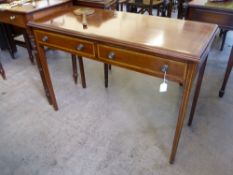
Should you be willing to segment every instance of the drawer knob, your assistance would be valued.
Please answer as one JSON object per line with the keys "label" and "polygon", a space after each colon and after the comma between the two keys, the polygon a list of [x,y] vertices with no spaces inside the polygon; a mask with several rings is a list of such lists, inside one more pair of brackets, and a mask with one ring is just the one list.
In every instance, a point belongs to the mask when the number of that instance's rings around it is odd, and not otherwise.
{"label": "drawer knob", "polygon": [[78,51],[82,51],[84,49],[84,45],[83,44],[79,44],[76,48]]}
{"label": "drawer knob", "polygon": [[161,69],[161,70],[163,73],[168,72],[168,65],[163,65]]}
{"label": "drawer knob", "polygon": [[16,17],[17,16],[10,16],[10,20],[14,20]]}
{"label": "drawer knob", "polygon": [[48,40],[48,36],[44,36],[42,39],[43,42],[47,42]]}
{"label": "drawer knob", "polygon": [[114,59],[116,55],[115,54],[114,52],[110,52],[108,55],[108,58],[112,60]]}

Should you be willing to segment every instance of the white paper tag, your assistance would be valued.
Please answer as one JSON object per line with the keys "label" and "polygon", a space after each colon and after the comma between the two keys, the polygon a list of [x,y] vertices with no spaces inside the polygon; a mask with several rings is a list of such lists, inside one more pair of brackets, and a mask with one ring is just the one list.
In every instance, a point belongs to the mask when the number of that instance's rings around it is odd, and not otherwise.
{"label": "white paper tag", "polygon": [[159,92],[166,92],[167,90],[167,84],[168,83],[164,82],[160,84]]}

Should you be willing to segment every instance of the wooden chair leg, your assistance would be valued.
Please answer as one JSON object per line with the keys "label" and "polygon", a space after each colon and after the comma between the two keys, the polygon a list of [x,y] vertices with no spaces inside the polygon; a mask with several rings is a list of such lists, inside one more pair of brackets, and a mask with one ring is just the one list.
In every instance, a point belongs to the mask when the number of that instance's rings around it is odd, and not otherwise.
{"label": "wooden chair leg", "polygon": [[0,61],[0,73],[5,81],[6,78],[5,73],[5,72],[1,63]]}
{"label": "wooden chair leg", "polygon": [[108,86],[108,71],[109,65],[105,63],[104,64],[104,72],[105,84],[105,88],[109,87]]}
{"label": "wooden chair leg", "polygon": [[83,61],[83,60],[81,56],[78,56],[79,65],[81,78],[82,83],[82,87],[85,88],[86,88],[85,72],[84,70]]}
{"label": "wooden chair leg", "polygon": [[71,55],[72,61],[73,74],[73,78],[76,85],[77,83],[78,77],[77,64],[76,56],[73,54]]}
{"label": "wooden chair leg", "polygon": [[202,65],[200,69],[197,81],[196,88],[194,93],[194,97],[192,105],[190,114],[188,124],[188,126],[191,126],[192,124],[194,113],[199,95],[202,82],[205,69],[207,61],[207,57],[208,57],[207,55],[206,59]]}
{"label": "wooden chair leg", "polygon": [[112,70],[112,66],[113,65],[109,64],[109,70]]}
{"label": "wooden chair leg", "polygon": [[26,48],[28,52],[29,56],[29,58],[32,64],[34,64],[34,59],[32,51],[32,49],[31,45],[30,40],[27,33],[25,32],[27,31],[23,32],[23,36],[25,41]]}
{"label": "wooden chair leg", "polygon": [[219,97],[223,97],[223,96],[225,92],[225,88],[229,77],[233,66],[233,45],[231,51],[230,56],[228,61],[227,68],[225,74],[223,83],[221,88],[219,92]]}
{"label": "wooden chair leg", "polygon": [[225,42],[228,30],[224,30],[226,31],[223,31],[222,36],[223,37],[222,40],[221,46],[220,50],[222,51],[224,47]]}

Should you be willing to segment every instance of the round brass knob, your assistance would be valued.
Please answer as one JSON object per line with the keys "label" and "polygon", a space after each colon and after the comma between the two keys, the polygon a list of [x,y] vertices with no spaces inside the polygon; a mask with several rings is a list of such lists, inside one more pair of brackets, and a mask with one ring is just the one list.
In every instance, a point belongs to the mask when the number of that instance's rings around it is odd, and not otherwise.
{"label": "round brass knob", "polygon": [[83,44],[79,44],[76,48],[78,51],[82,51],[84,49],[84,45]]}
{"label": "round brass knob", "polygon": [[45,35],[42,39],[43,42],[47,42],[48,41],[48,37],[46,36]]}
{"label": "round brass knob", "polygon": [[14,20],[16,17],[17,16],[10,16],[10,20]]}
{"label": "round brass knob", "polygon": [[115,58],[116,54],[114,52],[110,52],[108,55],[108,58],[112,60]]}

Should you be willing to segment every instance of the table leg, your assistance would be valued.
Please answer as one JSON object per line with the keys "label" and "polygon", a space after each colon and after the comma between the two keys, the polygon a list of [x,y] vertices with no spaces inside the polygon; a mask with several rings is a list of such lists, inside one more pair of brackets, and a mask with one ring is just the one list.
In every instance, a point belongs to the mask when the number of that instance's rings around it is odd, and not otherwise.
{"label": "table leg", "polygon": [[177,18],[180,19],[183,17],[183,2],[185,1],[181,0],[178,0],[178,14]]}
{"label": "table leg", "polygon": [[0,74],[2,75],[3,79],[6,79],[5,72],[1,63],[0,61]]}
{"label": "table leg", "polygon": [[105,84],[105,88],[109,87],[108,86],[108,71],[109,65],[105,63],[104,64],[104,72]]}
{"label": "table leg", "polygon": [[75,84],[77,84],[78,76],[77,68],[77,64],[76,55],[72,54],[71,57],[72,55],[72,63],[73,73],[73,77]]}
{"label": "table leg", "polygon": [[221,88],[219,92],[219,97],[223,97],[225,90],[226,85],[230,74],[233,66],[233,45],[231,51],[230,56],[228,61],[227,68],[225,74],[223,83]]}
{"label": "table leg", "polygon": [[23,33],[24,38],[27,51],[28,51],[29,57],[30,60],[33,65],[34,63],[34,58],[32,52],[32,48],[31,43],[27,32],[26,29]]}
{"label": "table leg", "polygon": [[201,66],[201,68],[200,68],[198,77],[196,86],[194,94],[194,97],[192,105],[190,114],[188,124],[188,126],[191,126],[192,124],[194,114],[196,107],[197,102],[199,95],[202,82],[205,69],[207,61],[208,56],[207,56],[204,62]]}
{"label": "table leg", "polygon": [[188,103],[190,94],[191,93],[192,85],[194,77],[195,76],[196,64],[189,64],[188,67],[186,76],[184,84],[183,96],[181,102],[180,106],[178,119],[177,122],[176,129],[173,141],[172,149],[171,151],[169,163],[170,161],[171,165],[174,161],[177,150],[178,145],[182,129],[185,117],[185,115],[187,108]]}
{"label": "table leg", "polygon": [[56,99],[54,92],[53,87],[50,76],[48,68],[47,60],[46,59],[45,52],[43,46],[39,46],[38,44],[37,48],[38,52],[38,63],[39,69],[41,73],[41,76],[45,91],[46,95],[48,93],[50,99],[53,106],[55,110],[58,110],[58,107]]}
{"label": "table leg", "polygon": [[82,85],[83,88],[86,88],[86,84],[85,75],[83,63],[83,58],[80,56],[78,56],[79,65],[81,77]]}

